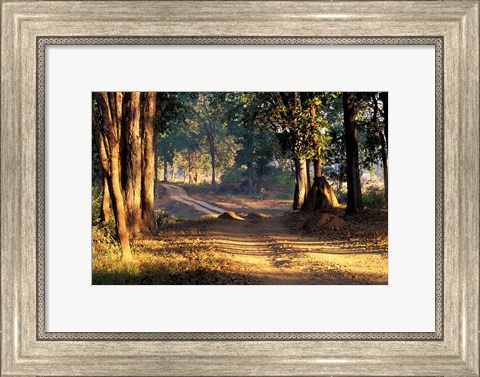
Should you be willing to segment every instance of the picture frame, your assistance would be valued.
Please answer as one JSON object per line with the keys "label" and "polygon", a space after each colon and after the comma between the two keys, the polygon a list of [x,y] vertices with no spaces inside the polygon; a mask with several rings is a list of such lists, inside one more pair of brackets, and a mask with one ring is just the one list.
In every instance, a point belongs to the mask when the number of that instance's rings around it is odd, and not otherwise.
{"label": "picture frame", "polygon": [[[262,1],[126,1],[113,2],[31,1],[2,1],[1,76],[1,376],[96,375],[116,376],[125,375],[396,375],[479,376],[479,153],[479,1],[354,1],[350,2]],[[46,333],[42,289],[43,212],[45,207],[42,184],[44,178],[42,122],[44,114],[41,48],[47,44],[146,44],[150,43],[195,44],[301,44],[310,42],[320,44],[382,44],[434,44],[441,52],[438,56],[442,69],[437,85],[441,100],[437,100],[437,124],[442,124],[442,147],[436,174],[443,185],[436,206],[442,215],[438,224],[442,236],[437,240],[440,259],[437,265],[437,324],[435,333],[355,333],[286,333],[275,334],[263,333],[221,334],[196,333],[154,335],[102,333]]]}

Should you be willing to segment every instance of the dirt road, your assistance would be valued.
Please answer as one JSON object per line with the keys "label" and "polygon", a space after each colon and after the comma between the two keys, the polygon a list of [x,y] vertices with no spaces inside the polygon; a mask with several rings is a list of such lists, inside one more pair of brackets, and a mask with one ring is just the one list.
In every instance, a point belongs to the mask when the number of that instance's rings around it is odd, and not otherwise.
{"label": "dirt road", "polygon": [[[199,226],[203,230],[194,239],[186,237],[179,241],[178,249],[191,248],[193,243],[196,250],[214,253],[221,258],[227,258],[231,261],[229,273],[239,274],[251,277],[256,284],[388,284],[388,258],[386,253],[375,250],[357,250],[347,249],[334,242],[330,242],[298,232],[292,233],[283,216],[264,218],[243,221],[218,219],[217,215],[227,210],[201,200],[190,197],[184,189],[172,184],[162,184],[170,199],[188,205],[184,210],[194,213],[211,215],[212,219],[199,222],[193,221],[190,225],[193,229]],[[174,240],[178,239],[175,231],[165,236]]]}
{"label": "dirt road", "polygon": [[250,275],[263,284],[388,284],[388,257],[383,253],[375,252],[346,250],[313,237],[300,234],[292,234],[281,216],[249,221],[222,220],[218,219],[210,221],[205,233],[205,237],[201,240],[205,246],[232,257],[237,267],[236,272]]}
{"label": "dirt road", "polygon": [[[195,199],[188,195],[185,189],[179,186],[173,184],[161,183],[160,186],[165,189],[167,194],[171,200],[186,204],[186,205],[190,206],[192,210],[205,214],[211,215],[212,214],[220,214],[226,211],[224,209],[219,207],[200,200]],[[194,217],[196,213],[194,211],[193,215]]]}

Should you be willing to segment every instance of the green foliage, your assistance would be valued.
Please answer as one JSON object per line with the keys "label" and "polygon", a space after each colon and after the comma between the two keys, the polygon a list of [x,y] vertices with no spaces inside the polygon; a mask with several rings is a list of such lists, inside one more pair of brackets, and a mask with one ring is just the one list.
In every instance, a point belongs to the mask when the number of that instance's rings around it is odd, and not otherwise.
{"label": "green foliage", "polygon": [[92,281],[94,285],[117,285],[134,284],[138,285],[169,284],[247,284],[251,279],[246,276],[231,272],[233,263],[232,258],[218,252],[213,248],[199,250],[191,244],[182,247],[175,243],[166,244],[158,240],[140,241],[135,246],[134,260],[128,263],[121,262],[120,253],[113,249],[106,248],[101,252],[94,253],[92,260]]}
{"label": "green foliage", "polygon": [[262,193],[256,193],[252,194],[252,198],[255,200],[264,200],[268,198],[268,194],[266,193],[260,192]]}
{"label": "green foliage", "polygon": [[334,190],[337,200],[340,204],[345,204],[346,206],[347,200],[347,191],[345,186],[342,190]]}
{"label": "green foliage", "polygon": [[385,126],[383,116],[382,118],[383,105],[380,99],[380,93],[358,93],[356,96],[356,117],[359,133],[360,162],[363,169],[370,169],[372,165],[377,165],[381,163],[382,140],[386,145],[385,132]]}
{"label": "green foliage", "polygon": [[171,225],[176,224],[179,220],[176,216],[172,215],[161,209],[158,209],[154,211],[154,216],[156,224],[158,230],[162,230]]}
{"label": "green foliage", "polygon": [[382,186],[376,185],[367,185],[364,189],[362,196],[363,200],[365,206],[369,208],[376,209],[386,208],[387,205],[385,196],[385,192]]}
{"label": "green foliage", "polygon": [[236,165],[226,168],[221,177],[222,183],[240,183],[245,181],[246,179],[246,169],[243,168],[244,167]]}
{"label": "green foliage", "polygon": [[330,139],[328,132],[329,124],[327,120],[327,109],[338,95],[338,93],[292,92],[281,92],[277,93],[268,93],[263,95],[267,97],[268,109],[271,129],[279,141],[284,155],[294,158],[303,159],[318,158],[322,159],[325,152],[327,150]]}
{"label": "green foliage", "polygon": [[96,221],[97,221],[100,215],[100,211],[102,203],[103,195],[103,188],[98,186],[92,186],[91,194],[92,208],[92,224]]}
{"label": "green foliage", "polygon": [[113,219],[106,223],[102,223],[98,222],[92,225],[92,245],[106,245],[116,247],[120,246],[119,245],[116,239],[116,234],[115,223]]}
{"label": "green foliage", "polygon": [[273,167],[269,172],[262,180],[264,187],[270,190],[290,188],[293,188],[293,182],[292,172],[288,169],[282,169],[282,167]]}

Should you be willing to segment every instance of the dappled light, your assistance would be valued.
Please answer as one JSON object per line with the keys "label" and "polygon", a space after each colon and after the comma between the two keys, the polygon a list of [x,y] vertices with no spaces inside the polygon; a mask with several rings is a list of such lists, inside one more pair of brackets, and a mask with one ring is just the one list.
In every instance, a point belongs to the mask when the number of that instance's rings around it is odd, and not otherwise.
{"label": "dappled light", "polygon": [[250,92],[206,93],[140,92],[103,92],[92,94],[93,155],[92,160],[92,284],[123,285],[260,285],[347,285],[388,284],[388,93],[293,92],[257,93]]}

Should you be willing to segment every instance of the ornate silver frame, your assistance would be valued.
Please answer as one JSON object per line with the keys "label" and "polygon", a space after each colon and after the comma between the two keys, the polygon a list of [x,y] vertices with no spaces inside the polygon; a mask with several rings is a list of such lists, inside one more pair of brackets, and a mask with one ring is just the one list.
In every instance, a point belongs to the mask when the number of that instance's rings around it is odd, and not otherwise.
{"label": "ornate silver frame", "polygon": [[[442,340],[443,334],[443,174],[443,38],[401,37],[368,38],[364,37],[285,38],[279,37],[256,38],[248,37],[221,38],[217,37],[174,37],[170,38],[152,37],[67,37],[38,37],[37,42],[37,210],[37,340],[127,340],[131,341],[174,340]],[[49,45],[367,45],[435,45],[435,167],[437,172],[435,186],[435,316],[435,331],[430,333],[426,332],[354,333],[327,333],[240,333],[236,332],[222,333],[183,332],[173,333],[132,333],[81,333],[75,332],[61,333],[45,332],[45,325],[45,195],[45,168],[44,164],[45,150],[45,48]]]}
{"label": "ornate silver frame", "polygon": [[[478,101],[479,1],[412,2],[394,1],[387,3],[373,1],[333,3],[315,2],[221,2],[157,1],[79,2],[60,1],[53,3],[28,1],[22,3],[2,0],[1,121],[1,292],[2,296],[1,375],[244,375],[354,375],[479,375],[479,210]],[[92,333],[47,333],[44,329],[44,185],[44,64],[44,47],[50,44],[377,44],[428,44],[436,47],[436,327],[433,333]]]}

